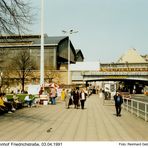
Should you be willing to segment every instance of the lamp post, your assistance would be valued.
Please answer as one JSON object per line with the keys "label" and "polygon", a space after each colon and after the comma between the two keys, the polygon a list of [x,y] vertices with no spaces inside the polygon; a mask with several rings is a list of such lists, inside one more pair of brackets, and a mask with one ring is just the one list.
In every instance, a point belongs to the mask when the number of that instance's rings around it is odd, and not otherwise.
{"label": "lamp post", "polygon": [[40,58],[40,85],[42,86],[44,83],[44,0],[41,0],[41,43]]}
{"label": "lamp post", "polygon": [[70,35],[74,33],[78,33],[78,31],[75,31],[71,29],[71,30],[68,31],[62,30],[63,33],[68,35],[68,85],[70,85],[70,54],[71,56],[70,49]]}

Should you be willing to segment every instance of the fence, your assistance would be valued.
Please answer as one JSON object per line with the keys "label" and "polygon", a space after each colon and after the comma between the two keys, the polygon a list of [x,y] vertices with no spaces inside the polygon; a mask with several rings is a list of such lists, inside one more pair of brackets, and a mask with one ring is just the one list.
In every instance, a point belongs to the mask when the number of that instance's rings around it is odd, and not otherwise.
{"label": "fence", "polygon": [[144,102],[132,99],[126,99],[125,97],[123,105],[124,109],[125,109],[133,114],[137,115],[136,116],[141,118],[145,120],[146,121],[148,121],[148,103],[146,102]]}

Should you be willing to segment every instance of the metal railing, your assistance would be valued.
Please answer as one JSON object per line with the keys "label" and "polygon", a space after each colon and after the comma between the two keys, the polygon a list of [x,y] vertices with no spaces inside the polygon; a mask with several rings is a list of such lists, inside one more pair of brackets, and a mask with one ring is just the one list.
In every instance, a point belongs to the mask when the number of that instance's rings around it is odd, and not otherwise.
{"label": "metal railing", "polygon": [[145,120],[146,121],[148,121],[148,103],[146,102],[144,102],[132,99],[126,99],[125,97],[123,104],[124,109],[125,109],[131,113],[136,115],[136,116],[141,118]]}
{"label": "metal railing", "polygon": [[84,76],[91,75],[100,75],[98,76],[102,75],[100,76],[104,75],[108,76],[109,75],[127,75],[125,76],[129,75],[133,75],[132,76],[134,75],[139,76],[144,76],[142,75],[147,76],[148,76],[148,72],[138,71],[140,72],[129,71],[131,72],[107,72],[93,71],[85,71],[80,74]]}

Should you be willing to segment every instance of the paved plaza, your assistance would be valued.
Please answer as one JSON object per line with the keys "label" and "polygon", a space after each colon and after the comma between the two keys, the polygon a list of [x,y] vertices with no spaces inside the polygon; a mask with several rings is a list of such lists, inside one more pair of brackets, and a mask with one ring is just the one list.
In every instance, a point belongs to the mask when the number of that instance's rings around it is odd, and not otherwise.
{"label": "paved plaza", "polygon": [[21,109],[12,114],[5,114],[0,116],[0,141],[148,141],[148,123],[124,110],[122,110],[122,116],[118,118],[115,114],[115,109],[113,105],[107,103],[103,103],[103,99],[98,96],[100,95],[93,95],[88,98],[87,99],[84,111],[81,109],[74,109],[73,105],[70,109],[65,109],[65,103],[59,100],[56,105],[43,105],[38,107],[26,108]]}

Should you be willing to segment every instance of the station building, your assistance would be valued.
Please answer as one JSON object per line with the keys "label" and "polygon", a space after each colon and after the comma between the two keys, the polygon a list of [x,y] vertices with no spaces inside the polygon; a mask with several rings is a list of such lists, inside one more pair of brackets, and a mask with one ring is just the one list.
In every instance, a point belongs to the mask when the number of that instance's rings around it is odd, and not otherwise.
{"label": "station building", "polygon": [[[118,59],[117,62],[105,63],[100,63],[100,72],[131,72],[135,72],[140,74],[142,72],[146,73],[148,77],[148,64],[147,55],[140,55],[137,51],[136,49],[130,49]],[[142,93],[144,87],[147,86],[148,86],[148,82],[147,81],[129,80],[128,81],[120,82],[117,83],[119,84],[118,87],[120,89],[122,89],[122,91],[130,91],[130,93],[133,93],[134,90],[137,93]]]}
{"label": "station building", "polygon": [[124,71],[128,72],[129,70],[129,72],[133,71],[134,72],[139,71],[143,71],[148,72],[148,62],[146,57],[148,56],[145,55],[143,56],[138,53],[136,49],[129,49],[128,51],[117,60],[117,62],[105,63],[100,63],[100,71],[106,72],[113,71],[118,71],[123,72],[121,71],[125,72]]}
{"label": "station building", "polygon": [[[36,64],[36,68],[34,71],[34,73],[27,83],[35,83],[33,84],[39,83],[40,73],[40,56],[41,36],[39,35],[21,35],[23,36],[15,35],[5,35],[0,37],[0,71],[4,73],[5,69],[8,68],[7,66],[11,63],[11,59],[21,51],[29,51],[30,55],[30,57],[34,60]],[[52,77],[54,75],[50,73],[60,74],[58,82],[63,84],[67,84],[68,80],[67,76],[68,64],[68,47],[69,37],[67,36],[52,36],[52,37],[45,34],[44,37],[44,57],[45,81],[51,81],[51,79],[55,79]],[[82,51],[79,49],[75,49],[75,48],[70,40],[70,63],[75,63],[78,61],[83,61],[84,57]],[[13,75],[12,77],[11,75],[11,79],[17,79],[17,75]],[[13,69],[13,67],[9,67],[9,70]],[[50,78],[48,74],[52,75]]]}
{"label": "station building", "polygon": [[[143,74],[144,72],[145,78],[147,78],[148,76],[148,66],[147,55],[140,55],[137,51],[136,49],[129,49],[120,57],[119,58],[117,61],[109,63],[91,62],[76,62],[76,64],[71,64],[72,82],[74,84],[87,84],[85,85],[92,83],[99,84],[100,88],[102,87],[104,90],[108,90],[106,89],[113,91],[113,93],[118,89],[122,89],[122,91],[127,91],[131,93],[133,93],[134,88],[136,92],[137,93],[142,93],[144,87],[148,85],[148,81],[145,80],[145,79],[137,80],[134,78],[126,79],[128,76],[125,78],[124,74],[129,72],[131,73],[135,73],[139,75]],[[91,71],[93,73],[95,73],[95,71],[97,76],[97,72],[101,74],[105,76],[105,74],[108,74],[109,75],[108,79],[99,80],[99,75],[97,80],[94,79],[94,75],[91,75]],[[89,72],[89,78],[88,80],[84,79],[86,73],[88,74]],[[115,75],[119,73],[121,74],[121,76]],[[101,84],[99,83],[100,81],[101,83]],[[122,74],[123,71],[123,76]],[[91,79],[92,77],[92,81]]]}

